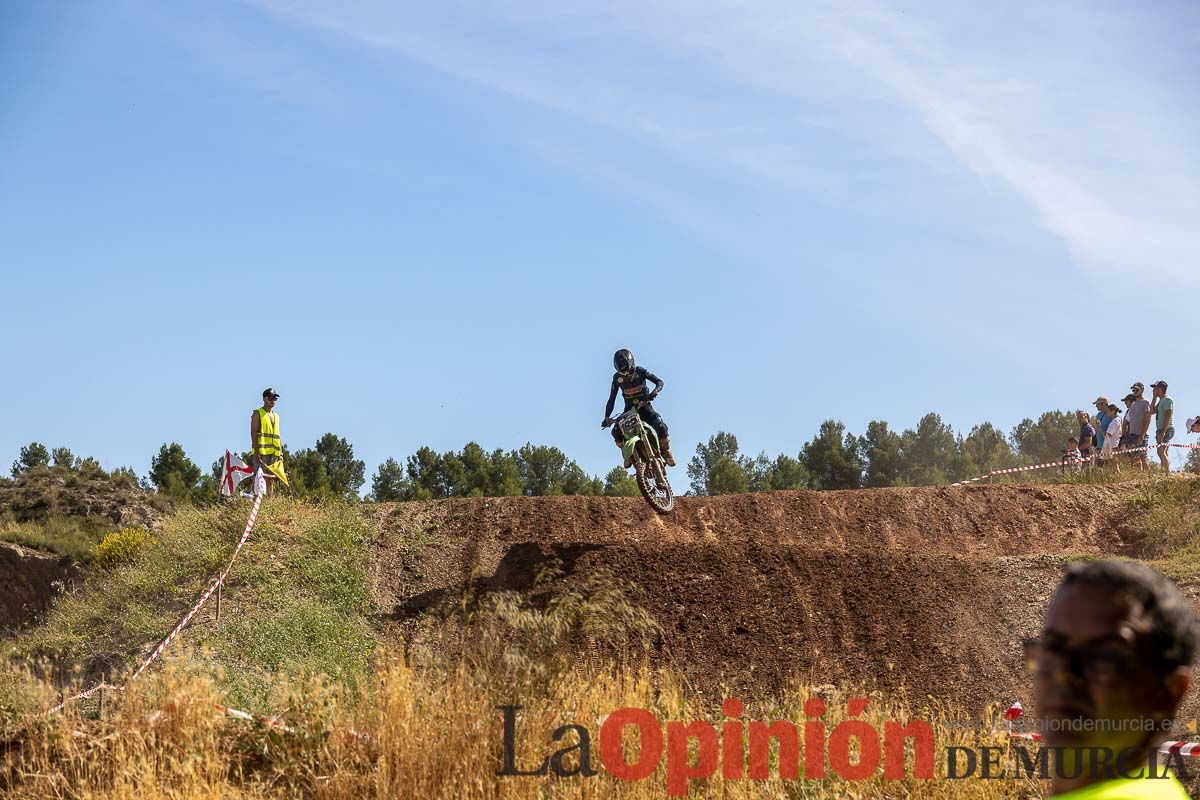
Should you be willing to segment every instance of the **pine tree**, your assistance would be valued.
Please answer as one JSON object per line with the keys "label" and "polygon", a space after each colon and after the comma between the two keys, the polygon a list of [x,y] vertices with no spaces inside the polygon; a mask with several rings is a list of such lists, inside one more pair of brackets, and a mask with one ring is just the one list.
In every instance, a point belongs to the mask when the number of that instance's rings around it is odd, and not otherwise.
{"label": "pine tree", "polygon": [[865,462],[864,486],[873,488],[901,486],[905,485],[902,441],[901,436],[890,429],[886,421],[877,420],[869,423],[866,432],[859,440],[859,450]]}
{"label": "pine tree", "polygon": [[843,489],[858,488],[861,484],[863,467],[857,439],[846,431],[843,424],[834,420],[826,420],[822,424],[816,437],[805,445],[802,454],[802,460],[812,479],[814,487],[824,489]]}

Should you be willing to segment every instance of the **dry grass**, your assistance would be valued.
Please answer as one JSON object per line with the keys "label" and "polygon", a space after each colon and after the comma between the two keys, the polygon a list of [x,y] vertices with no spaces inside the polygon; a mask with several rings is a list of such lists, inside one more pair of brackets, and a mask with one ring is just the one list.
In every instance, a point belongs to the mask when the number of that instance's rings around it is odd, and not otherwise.
{"label": "dry grass", "polygon": [[[371,681],[350,696],[342,686],[315,678],[299,683],[277,677],[270,707],[287,718],[292,734],[223,716],[213,705],[225,699],[218,679],[198,668],[199,662],[174,662],[164,671],[109,703],[103,720],[75,706],[63,714],[35,719],[0,761],[0,791],[10,798],[257,798],[262,797],[367,798],[666,798],[665,766],[643,781],[625,782],[612,777],[600,764],[598,728],[602,717],[624,707],[646,708],[661,720],[708,720],[719,726],[726,719],[714,703],[703,701],[683,689],[677,675],[640,668],[620,671],[567,671],[546,684],[499,690],[467,666],[422,670],[394,655],[381,658]],[[1004,798],[1042,795],[1039,785],[1019,780],[884,780],[879,776],[863,781],[710,780],[693,782],[690,795],[735,798]],[[577,742],[574,733],[555,746],[549,736],[556,727],[574,722],[590,731],[595,777],[501,777],[503,736],[497,704],[523,705],[517,725],[516,765],[529,770],[557,748]],[[884,720],[928,719],[935,725],[939,777],[944,774],[944,747],[1000,745],[1003,737],[955,726],[956,712],[944,707],[909,709],[875,695],[864,717],[880,729]],[[805,723],[802,708],[811,691],[800,687],[777,701],[748,701],[744,719]],[[26,715],[52,701],[53,689],[26,674],[12,674],[13,685],[21,685]],[[845,716],[846,694],[824,693],[829,710],[824,719],[831,731]],[[579,765],[575,755],[565,765]]]}
{"label": "dry grass", "polygon": [[98,543],[115,528],[111,521],[103,517],[51,516],[44,519],[19,521],[11,512],[0,513],[0,539],[37,550],[65,556],[78,564],[87,564],[93,560]]}
{"label": "dry grass", "polygon": [[1194,475],[1178,473],[1170,476],[1159,475],[1145,482],[1133,499],[1132,505],[1136,513],[1135,525],[1144,539],[1144,557],[1152,559],[1149,563],[1181,583],[1192,584],[1200,581],[1200,482]]}

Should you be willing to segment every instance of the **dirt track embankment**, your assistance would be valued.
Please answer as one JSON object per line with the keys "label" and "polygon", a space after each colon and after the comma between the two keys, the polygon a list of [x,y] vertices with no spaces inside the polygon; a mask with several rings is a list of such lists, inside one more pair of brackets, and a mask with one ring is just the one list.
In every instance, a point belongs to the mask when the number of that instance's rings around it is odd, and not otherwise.
{"label": "dirt track embankment", "polygon": [[1006,699],[1026,685],[1019,657],[1019,638],[1037,634],[1044,604],[1067,559],[1076,555],[1139,554],[1127,524],[1129,486],[1053,486],[891,489],[833,492],[784,492],[682,499],[674,515],[657,516],[638,498],[496,498],[383,505],[374,511],[378,532],[370,578],[375,596],[396,639],[412,635],[423,612],[466,591],[529,590],[541,565],[560,560],[568,581],[604,569],[634,584],[632,601],[648,610],[665,631],[658,655],[681,668],[698,691],[716,692],[722,684],[744,692],[778,691],[791,680],[903,691],[911,697],[955,701],[973,708]]}
{"label": "dirt track embankment", "polygon": [[52,601],[70,582],[78,577],[78,569],[69,563],[65,558],[32,550],[15,544],[0,541],[0,593],[0,635],[29,623],[48,609]]}

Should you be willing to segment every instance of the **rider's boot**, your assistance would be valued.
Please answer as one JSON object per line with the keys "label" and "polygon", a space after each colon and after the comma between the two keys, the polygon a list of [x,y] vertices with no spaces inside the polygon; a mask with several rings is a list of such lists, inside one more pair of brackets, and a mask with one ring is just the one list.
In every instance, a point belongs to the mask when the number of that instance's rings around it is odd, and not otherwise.
{"label": "rider's boot", "polygon": [[663,457],[668,466],[675,467],[676,463],[675,459],[670,449],[670,442],[669,437],[663,436],[660,443]]}
{"label": "rider's boot", "polygon": [[[624,457],[624,468],[627,469],[631,467],[633,463],[632,454]],[[616,446],[623,451],[623,444],[620,442],[615,442]]]}

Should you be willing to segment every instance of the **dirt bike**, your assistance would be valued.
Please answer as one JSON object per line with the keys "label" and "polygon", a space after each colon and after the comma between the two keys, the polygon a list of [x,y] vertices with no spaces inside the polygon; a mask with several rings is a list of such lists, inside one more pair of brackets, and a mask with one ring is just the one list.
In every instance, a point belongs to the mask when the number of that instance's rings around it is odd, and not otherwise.
{"label": "dirt bike", "polygon": [[623,439],[622,452],[626,460],[633,463],[637,486],[654,511],[665,514],[671,512],[675,505],[675,498],[667,477],[667,465],[662,455],[657,432],[642,420],[638,412],[639,403],[635,400],[631,409],[608,423],[616,425]]}

